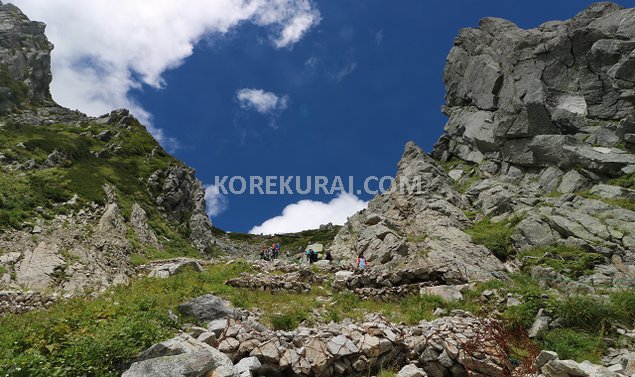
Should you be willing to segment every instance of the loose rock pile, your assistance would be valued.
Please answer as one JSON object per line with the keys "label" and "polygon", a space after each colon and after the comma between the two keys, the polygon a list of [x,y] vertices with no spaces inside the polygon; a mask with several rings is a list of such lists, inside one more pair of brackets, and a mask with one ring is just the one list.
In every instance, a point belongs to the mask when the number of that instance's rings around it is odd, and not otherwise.
{"label": "loose rock pile", "polygon": [[22,313],[33,310],[45,308],[50,306],[59,298],[55,295],[49,296],[45,295],[39,292],[27,291],[28,292],[16,291],[0,291],[0,315],[10,313]]}
{"label": "loose rock pile", "polygon": [[272,275],[264,273],[260,273],[255,275],[248,274],[244,274],[240,277],[227,281],[227,285],[235,287],[274,292],[306,292],[310,291],[312,284],[320,284],[323,280],[321,276],[307,269],[298,269],[294,272],[276,275]]}
{"label": "loose rock pile", "polygon": [[333,287],[342,288],[346,288],[352,290],[358,288],[381,288],[398,286],[418,283],[445,284],[443,277],[424,267],[411,269],[397,270],[388,272],[376,271],[371,269],[365,270],[359,270],[355,272],[345,272],[337,273]]}
{"label": "loose rock pile", "polygon": [[[139,377],[151,375],[232,377],[271,376],[309,376],[322,377],[368,375],[383,369],[401,369],[399,377],[436,377],[495,376],[508,375],[514,367],[506,354],[500,352],[501,348],[496,336],[489,336],[498,321],[478,318],[467,312],[459,310],[452,311],[450,315],[430,322],[424,321],[415,326],[394,325],[379,315],[367,315],[361,324],[347,320],[317,328],[301,327],[293,331],[272,331],[250,316],[235,312],[226,302],[211,295],[205,295],[190,301],[179,308],[182,312],[201,320],[209,321],[207,328],[192,326],[177,337],[151,347],[139,355],[137,360],[123,376],[128,377]],[[528,364],[532,372],[541,371],[544,377],[591,377],[600,376],[619,377],[630,376],[635,365],[635,358],[620,353],[613,357],[609,368],[585,362],[580,364],[570,360],[559,360],[556,353],[543,351],[540,355],[537,350]]]}
{"label": "loose rock pile", "polygon": [[451,301],[463,299],[460,292],[466,285],[446,285],[442,275],[423,267],[387,272],[374,270],[338,271],[335,275],[335,279],[332,285],[333,290],[348,290],[365,299],[372,299],[382,301],[393,301],[414,294],[435,294]]}
{"label": "loose rock pile", "polygon": [[388,367],[401,365],[406,351],[402,331],[380,317],[367,317],[365,322],[358,324],[349,323],[332,324],[323,329],[307,328],[300,328],[294,332],[272,331],[257,323],[241,322],[232,322],[220,337],[218,348],[232,359],[236,361],[248,356],[255,356],[262,364],[262,369],[268,375],[290,373],[303,376],[318,376],[351,375],[377,369],[381,366]]}

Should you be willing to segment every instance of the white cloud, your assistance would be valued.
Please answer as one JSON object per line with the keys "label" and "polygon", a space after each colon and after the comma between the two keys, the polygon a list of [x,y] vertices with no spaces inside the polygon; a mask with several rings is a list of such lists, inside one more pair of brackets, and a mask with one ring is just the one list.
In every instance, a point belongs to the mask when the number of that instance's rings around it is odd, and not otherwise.
{"label": "white cloud", "polygon": [[345,193],[339,195],[327,203],[310,200],[303,200],[286,206],[282,211],[282,215],[274,217],[265,221],[260,225],[254,227],[248,232],[254,234],[272,234],[279,233],[296,232],[308,229],[314,229],[329,222],[340,225],[345,223],[348,217],[361,210],[367,207],[367,203],[352,194]]}
{"label": "white cloud", "polygon": [[282,30],[281,34],[275,41],[275,45],[279,48],[292,45],[299,41],[307,30],[313,25],[318,23],[320,21],[320,17],[319,13],[313,11],[309,8],[301,12],[290,20],[286,26]]}
{"label": "white cloud", "polygon": [[[11,0],[32,19],[47,22],[47,36],[56,46],[53,52],[53,81],[51,89],[53,96],[60,104],[83,111],[91,115],[99,115],[121,107],[129,108],[140,120],[147,124],[151,123],[151,115],[130,97],[130,90],[141,88],[143,84],[156,88],[164,87],[164,71],[180,66],[193,52],[194,45],[204,37],[221,36],[241,23],[248,22],[271,29],[273,45],[278,48],[289,47],[301,39],[309,30],[320,22],[320,14],[311,0],[191,0],[184,2],[169,0]],[[165,139],[160,130],[150,129],[156,137]]]}
{"label": "white cloud", "polygon": [[228,200],[220,191],[219,187],[215,185],[206,185],[205,188],[205,197],[207,213],[209,217],[213,217],[218,215],[227,210],[228,206]]}
{"label": "white cloud", "polygon": [[352,62],[343,66],[338,70],[332,74],[331,73],[331,78],[337,82],[338,82],[342,81],[345,77],[353,73],[357,68],[357,62]]}
{"label": "white cloud", "polygon": [[288,96],[279,96],[273,93],[258,89],[243,88],[236,92],[236,97],[243,109],[252,109],[262,114],[267,114],[284,110],[287,106],[288,100]]}

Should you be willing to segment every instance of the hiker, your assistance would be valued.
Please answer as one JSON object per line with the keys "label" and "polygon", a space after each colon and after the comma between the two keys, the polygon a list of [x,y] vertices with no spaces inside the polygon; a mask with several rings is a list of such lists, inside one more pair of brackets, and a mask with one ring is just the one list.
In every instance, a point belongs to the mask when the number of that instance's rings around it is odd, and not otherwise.
{"label": "hiker", "polygon": [[358,256],[356,264],[357,268],[363,269],[367,267],[368,265],[368,263],[365,258],[363,254],[363,253]]}
{"label": "hiker", "polygon": [[318,260],[318,255],[313,249],[309,249],[309,263],[312,264]]}
{"label": "hiker", "polygon": [[325,255],[325,260],[329,261],[330,263],[333,259],[333,258],[330,251],[327,251]]}
{"label": "hiker", "polygon": [[307,261],[310,263],[312,263],[311,258],[313,257],[311,256],[313,252],[312,249],[309,249],[305,251],[306,257],[307,257]]}

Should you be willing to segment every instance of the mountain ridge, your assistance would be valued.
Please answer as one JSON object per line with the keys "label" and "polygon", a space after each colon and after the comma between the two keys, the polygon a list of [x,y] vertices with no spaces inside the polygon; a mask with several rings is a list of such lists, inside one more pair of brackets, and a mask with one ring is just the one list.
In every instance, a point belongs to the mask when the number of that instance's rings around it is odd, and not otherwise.
{"label": "mountain ridge", "polygon": [[58,287],[67,292],[106,288],[109,284],[124,282],[134,275],[135,261],[163,257],[208,255],[220,252],[211,222],[206,213],[203,184],[195,177],[195,171],[167,153],[138,121],[126,110],[117,110],[99,117],[90,117],[57,105],[51,98],[49,87],[51,80],[50,53],[53,47],[44,34],[44,23],[30,21],[14,4],[0,5],[0,64],[3,73],[0,77],[0,133],[0,166],[4,175],[0,192],[0,227],[5,229],[4,239],[0,243],[3,254],[11,255],[3,265],[2,284],[7,288],[54,289]]}
{"label": "mountain ridge", "polygon": [[[392,189],[373,198],[366,209],[350,217],[344,227],[325,226],[318,230],[270,237],[225,233],[213,227],[206,215],[203,188],[194,171],[167,153],[126,109],[95,118],[55,105],[48,92],[49,77],[41,74],[50,48],[41,23],[33,23],[13,6],[0,6],[0,58],[6,55],[10,73],[0,77],[0,186],[0,373],[9,376],[82,376],[171,377],[336,376],[463,377],[467,376],[632,377],[635,372],[635,188],[631,121],[633,110],[632,84],[624,74],[632,68],[635,45],[635,10],[598,2],[567,21],[548,22],[532,30],[523,30],[508,21],[486,17],[478,28],[462,29],[450,53],[445,73],[448,123],[432,154],[427,154],[412,141],[405,145]],[[305,262],[304,247],[311,241],[323,242],[335,261]],[[282,239],[284,251],[277,260],[255,260],[261,248]]]}

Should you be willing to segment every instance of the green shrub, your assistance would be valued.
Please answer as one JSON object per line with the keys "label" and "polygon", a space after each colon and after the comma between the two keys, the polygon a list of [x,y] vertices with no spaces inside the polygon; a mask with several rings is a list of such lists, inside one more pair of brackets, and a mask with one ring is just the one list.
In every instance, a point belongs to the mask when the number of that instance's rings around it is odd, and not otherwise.
{"label": "green shrub", "polygon": [[[520,305],[508,307],[503,312],[501,316],[502,318],[510,329],[527,329],[531,327],[534,321],[536,313],[539,308],[533,300],[529,301],[523,302]],[[526,301],[526,298],[522,299]]]}
{"label": "green shrub", "polygon": [[134,266],[140,266],[146,264],[150,261],[145,255],[135,253],[130,256],[130,263]]}
{"label": "green shrub", "polygon": [[475,223],[465,231],[472,237],[472,241],[477,244],[483,245],[489,249],[499,259],[504,260],[514,253],[513,242],[511,237],[515,230],[516,225],[523,219],[518,216],[512,216],[507,219],[494,223],[488,218],[482,220]]}
{"label": "green shrub", "polygon": [[621,176],[621,177],[610,180],[608,183],[612,185],[615,185],[630,189],[635,189],[635,173],[631,173]]}
{"label": "green shrub", "polygon": [[601,336],[589,334],[581,331],[570,329],[554,329],[545,334],[542,344],[544,349],[552,350],[558,353],[560,359],[572,359],[580,362],[587,360],[596,363],[600,363],[602,354],[605,348],[605,346]]}
{"label": "green shrub", "polygon": [[274,330],[280,330],[289,331],[297,328],[299,324],[307,318],[307,313],[300,311],[296,313],[276,313],[268,317],[268,320]]}
{"label": "green shrub", "polygon": [[563,301],[558,303],[555,311],[557,316],[561,321],[563,327],[580,329],[595,332],[605,328],[609,323],[612,314],[609,303],[603,302],[596,298],[588,296],[575,295],[575,296],[566,297]]}
{"label": "green shrub", "polygon": [[603,198],[601,200],[608,204],[618,206],[631,211],[635,211],[635,202],[629,199],[620,198],[616,198],[608,199]]}
{"label": "green shrub", "polygon": [[538,265],[551,267],[556,271],[566,276],[573,278],[577,278],[591,273],[595,265],[599,264],[604,262],[604,257],[600,254],[586,251],[575,247],[563,245],[550,245],[548,246],[538,247],[523,251],[518,254],[517,259],[522,262],[524,267],[529,267]]}
{"label": "green shrub", "polygon": [[228,232],[228,237],[233,240],[246,241],[251,241],[259,238],[258,236],[250,234],[230,232],[229,234]]}
{"label": "green shrub", "polygon": [[617,325],[631,327],[635,318],[635,290],[625,290],[611,293],[606,298],[591,296],[576,295],[567,297],[563,300],[554,304],[554,312],[560,318],[562,326],[566,327],[579,329],[594,333],[601,332],[613,329]]}
{"label": "green shrub", "polygon": [[431,313],[437,308],[443,308],[450,304],[446,303],[441,297],[433,295],[420,295],[416,294],[407,297],[399,301],[398,305],[401,307],[404,313],[403,318],[404,322],[413,325],[418,323],[422,320],[428,320],[432,318]]}
{"label": "green shrub", "polygon": [[631,324],[635,323],[635,292],[634,288],[629,290],[625,290],[613,292],[609,293],[609,296],[613,312],[616,318],[617,318],[628,327]]}
{"label": "green shrub", "polygon": [[19,80],[14,80],[12,76],[4,65],[0,69],[0,83],[2,86],[7,87],[12,91],[9,98],[13,104],[22,106],[26,105],[24,102],[28,101],[28,88],[25,83]]}

